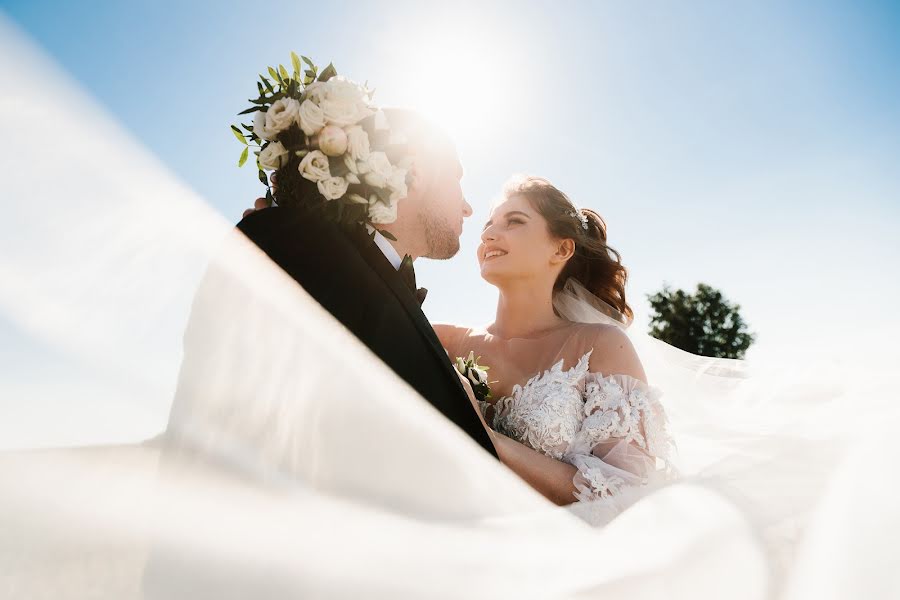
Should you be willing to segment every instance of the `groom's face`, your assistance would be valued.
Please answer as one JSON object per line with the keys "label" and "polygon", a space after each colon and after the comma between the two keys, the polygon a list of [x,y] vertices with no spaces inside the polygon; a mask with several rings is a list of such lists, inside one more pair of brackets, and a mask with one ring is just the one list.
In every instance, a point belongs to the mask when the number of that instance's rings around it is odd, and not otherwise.
{"label": "groom's face", "polygon": [[433,172],[428,175],[429,184],[424,190],[419,218],[427,251],[423,256],[434,259],[447,259],[453,257],[459,251],[464,219],[472,215],[472,208],[466,201],[461,188],[463,170],[455,151],[434,161],[432,166]]}

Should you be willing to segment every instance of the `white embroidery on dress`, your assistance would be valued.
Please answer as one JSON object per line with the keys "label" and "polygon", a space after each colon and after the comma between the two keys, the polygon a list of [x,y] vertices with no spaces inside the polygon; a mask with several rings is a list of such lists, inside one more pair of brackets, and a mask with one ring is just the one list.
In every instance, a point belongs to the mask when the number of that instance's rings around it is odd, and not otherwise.
{"label": "white embroidery on dress", "polygon": [[[617,494],[626,486],[646,484],[653,473],[659,471],[657,458],[662,460],[664,473],[670,473],[671,451],[674,445],[666,429],[665,411],[659,401],[661,392],[628,375],[604,375],[588,372],[592,350],[588,351],[574,367],[563,371],[563,359],[556,363],[550,369],[531,378],[524,386],[515,385],[510,396],[501,397],[494,406],[493,426],[496,430],[553,458],[567,462],[580,470],[574,480],[577,500],[589,501]],[[599,445],[606,451],[600,455]]]}

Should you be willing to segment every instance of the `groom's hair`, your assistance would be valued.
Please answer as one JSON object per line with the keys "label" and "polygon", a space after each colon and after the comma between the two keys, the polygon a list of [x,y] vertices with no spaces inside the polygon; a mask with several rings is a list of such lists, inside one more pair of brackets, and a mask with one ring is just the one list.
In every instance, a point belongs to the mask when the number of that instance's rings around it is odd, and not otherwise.
{"label": "groom's hair", "polygon": [[440,162],[455,156],[455,146],[447,133],[440,127],[420,113],[411,109],[392,107],[382,109],[389,123],[392,136],[401,136],[406,139],[409,153],[424,157],[429,160]]}

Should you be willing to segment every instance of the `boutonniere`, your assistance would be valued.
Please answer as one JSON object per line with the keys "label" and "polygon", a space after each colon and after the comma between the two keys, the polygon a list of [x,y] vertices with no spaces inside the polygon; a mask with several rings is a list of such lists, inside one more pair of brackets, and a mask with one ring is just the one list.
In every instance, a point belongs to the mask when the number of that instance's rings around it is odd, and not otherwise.
{"label": "boutonniere", "polygon": [[487,402],[492,398],[490,383],[497,383],[495,382],[488,382],[488,373],[489,367],[477,364],[481,357],[475,357],[471,350],[467,358],[457,357],[455,361],[455,367],[459,373],[463,375],[471,384],[475,396],[478,401]]}

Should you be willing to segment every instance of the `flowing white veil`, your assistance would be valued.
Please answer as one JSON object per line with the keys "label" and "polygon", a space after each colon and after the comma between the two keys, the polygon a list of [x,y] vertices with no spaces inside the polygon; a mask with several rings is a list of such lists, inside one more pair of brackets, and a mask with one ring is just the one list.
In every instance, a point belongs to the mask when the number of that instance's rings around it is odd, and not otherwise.
{"label": "flowing white veil", "polygon": [[[7,598],[223,598],[236,597],[499,598],[686,598],[843,597],[847,590],[878,597],[897,587],[896,569],[871,577],[872,558],[889,562],[898,522],[874,483],[889,471],[896,450],[867,423],[864,435],[847,424],[866,415],[843,410],[885,390],[868,379],[855,388],[791,387],[790,378],[750,378],[741,364],[700,359],[633,335],[655,385],[663,387],[686,478],[641,499],[605,528],[593,528],[543,499],[443,418],[226,222],[142,149],[6,22],[0,19],[0,105],[11,118],[1,152],[3,213],[0,223],[0,329],[4,342],[0,403],[4,450],[0,454],[0,596]],[[810,532],[798,545],[779,545],[795,523]],[[156,436],[164,430],[177,383],[178,402],[170,424],[173,446]],[[786,570],[774,553],[786,547],[795,553]],[[859,518],[856,490],[866,499],[867,514]]]}

